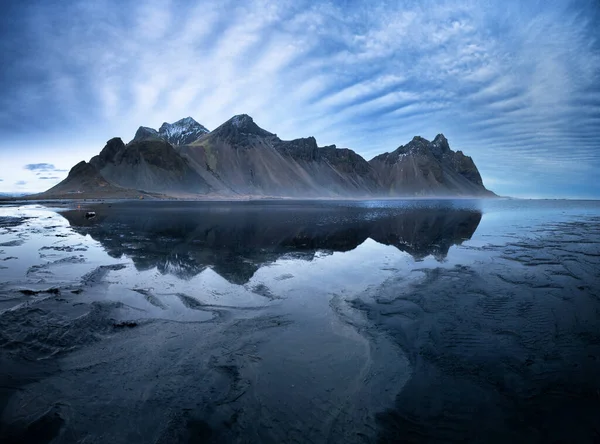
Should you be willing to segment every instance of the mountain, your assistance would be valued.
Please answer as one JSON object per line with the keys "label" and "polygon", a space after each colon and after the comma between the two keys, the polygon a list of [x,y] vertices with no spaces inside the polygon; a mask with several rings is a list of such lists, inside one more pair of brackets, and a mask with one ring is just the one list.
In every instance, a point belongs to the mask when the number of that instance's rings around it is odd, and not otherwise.
{"label": "mountain", "polygon": [[161,139],[134,140],[126,146],[120,138],[110,139],[99,155],[92,158],[89,163],[94,167],[105,180],[120,187],[162,193],[181,193],[204,194],[210,191],[210,187],[189,165],[168,142]]}
{"label": "mountain", "polygon": [[456,152],[450,149],[447,139],[442,134],[438,134],[432,142],[418,136],[406,145],[398,147],[395,151],[379,155],[372,159],[369,163],[377,173],[380,183],[385,194],[392,196],[494,196],[494,194],[485,188],[480,175],[471,157],[466,156],[460,151]]}
{"label": "mountain", "polygon": [[93,165],[84,161],[81,161],[71,169],[66,179],[62,181],[47,191],[48,194],[60,194],[83,193],[92,192],[97,190],[117,192],[117,188],[106,180]]}
{"label": "mountain", "polygon": [[[79,198],[98,197],[130,198],[148,194],[163,196],[170,196],[206,194],[211,188],[189,165],[168,142],[160,138],[152,137],[151,131],[126,145],[120,138],[110,139],[100,153],[88,162],[81,161],[70,170],[68,177],[55,186],[34,197],[75,197]],[[142,135],[139,129],[137,135]]]}
{"label": "mountain", "polygon": [[161,137],[174,146],[176,146],[188,144],[194,141],[203,135],[209,132],[205,127],[197,122],[192,117],[188,117],[171,124],[165,122],[161,126],[158,132]]}
{"label": "mountain", "polygon": [[158,131],[152,128],[140,126],[137,131],[132,142],[137,141],[142,141],[162,139],[175,147],[188,144],[194,141],[203,135],[209,132],[204,126],[200,124],[190,117],[186,117],[172,124],[165,122],[162,124]]}
{"label": "mountain", "polygon": [[135,136],[132,140],[132,142],[140,142],[150,140],[160,140],[158,139],[164,140],[155,129],[147,127],[140,126],[136,132]]}
{"label": "mountain", "polygon": [[379,188],[375,171],[362,157],[348,149],[338,150],[335,146],[325,147],[318,147],[314,137],[283,141],[274,134],[260,128],[249,115],[239,115],[232,118],[211,132],[204,135],[190,145],[179,147],[178,150],[207,182],[224,193],[275,196],[306,197],[327,197],[346,196],[365,197],[377,192]]}
{"label": "mountain", "polygon": [[134,199],[140,196],[149,197],[162,197],[162,193],[154,194],[150,192],[118,186],[106,180],[93,165],[85,161],[81,161],[71,169],[67,178],[45,192],[30,196],[32,198],[76,198],[80,199],[104,197],[127,199]]}
{"label": "mountain", "polygon": [[164,196],[189,197],[205,196],[236,197],[355,198],[425,196],[472,196],[491,197],[495,195],[484,187],[481,177],[472,159],[459,151],[452,151],[446,138],[440,134],[431,142],[421,137],[415,137],[412,141],[390,153],[379,155],[368,162],[354,151],[333,145],[319,147],[314,137],[285,140],[258,126],[250,116],[243,114],[233,117],[211,132],[190,117],[178,121],[172,124],[164,123],[158,131],[148,127],[139,127],[132,141],[125,145],[120,138],[110,139],[100,153],[89,161],[77,164],[65,180],[38,197],[71,197],[85,193],[99,197],[122,197],[146,192]]}

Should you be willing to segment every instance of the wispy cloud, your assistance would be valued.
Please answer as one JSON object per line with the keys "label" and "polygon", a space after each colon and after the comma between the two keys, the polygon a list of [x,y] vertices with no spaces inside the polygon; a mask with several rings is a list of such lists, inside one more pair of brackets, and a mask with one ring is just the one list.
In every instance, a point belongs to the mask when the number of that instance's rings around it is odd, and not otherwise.
{"label": "wispy cloud", "polygon": [[34,164],[28,164],[23,167],[26,169],[32,171],[50,171],[55,170],[55,166],[53,164],[45,163],[38,163]]}
{"label": "wispy cloud", "polygon": [[37,179],[50,180],[58,180],[63,178],[60,176],[50,176],[47,174],[58,173],[63,173],[68,170],[56,168],[54,164],[46,163],[35,163],[33,164],[25,164],[24,169],[28,170],[34,173]]}
{"label": "wispy cloud", "polygon": [[600,165],[600,146],[596,135],[600,120],[600,43],[596,32],[600,9],[594,0],[568,0],[548,4],[512,1],[497,4],[473,0],[406,0],[393,5],[383,1],[368,2],[235,0],[197,2],[147,0],[90,2],[79,0],[50,4],[40,1],[17,3],[3,19],[0,48],[12,61],[2,67],[0,87],[0,128],[6,135],[0,150],[11,151],[19,139],[24,147],[34,139],[40,147],[36,155],[51,149],[63,157],[74,156],[73,164],[84,156],[81,146],[98,151],[110,136],[132,137],[138,125],[155,126],[190,115],[212,129],[236,113],[250,113],[260,125],[286,138],[315,135],[320,143],[351,147],[368,158],[407,142],[417,133],[429,138],[442,131],[453,146],[472,156],[486,178],[514,177],[510,183],[490,180],[501,194],[536,193],[545,185],[550,191],[556,178],[547,172],[558,171],[568,189],[586,181],[589,192],[600,196],[600,188],[593,179]]}

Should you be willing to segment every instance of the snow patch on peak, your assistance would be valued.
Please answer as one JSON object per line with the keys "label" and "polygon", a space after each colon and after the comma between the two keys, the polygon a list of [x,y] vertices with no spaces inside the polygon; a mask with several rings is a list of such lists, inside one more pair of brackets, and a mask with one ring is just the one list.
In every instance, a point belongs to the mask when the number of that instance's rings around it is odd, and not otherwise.
{"label": "snow patch on peak", "polygon": [[187,117],[177,121],[172,124],[166,122],[162,124],[159,130],[159,135],[173,145],[183,145],[188,144],[196,140],[203,135],[209,132],[205,127],[197,122],[191,117]]}
{"label": "snow patch on peak", "polygon": [[249,116],[245,114],[240,114],[242,115],[236,115],[231,119],[231,123],[235,126],[239,128],[244,126],[250,123],[253,123],[253,119]]}

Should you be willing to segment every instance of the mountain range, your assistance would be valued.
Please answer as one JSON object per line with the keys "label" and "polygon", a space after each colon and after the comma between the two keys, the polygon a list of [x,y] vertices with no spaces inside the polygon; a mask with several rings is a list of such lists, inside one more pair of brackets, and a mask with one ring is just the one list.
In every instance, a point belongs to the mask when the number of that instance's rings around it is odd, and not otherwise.
{"label": "mountain range", "polygon": [[494,193],[486,189],[472,159],[459,151],[453,151],[445,137],[440,133],[431,142],[418,136],[405,145],[367,161],[351,149],[339,148],[334,145],[319,147],[314,137],[284,141],[275,134],[259,127],[249,115],[236,115],[211,132],[189,116],[171,124],[165,122],[158,130],[141,126],[127,145],[119,138],[110,139],[100,153],[88,162],[82,161],[73,167],[65,180],[38,196],[48,198],[118,197],[129,198],[139,196],[193,198],[280,197],[313,198],[428,197],[495,197]]}

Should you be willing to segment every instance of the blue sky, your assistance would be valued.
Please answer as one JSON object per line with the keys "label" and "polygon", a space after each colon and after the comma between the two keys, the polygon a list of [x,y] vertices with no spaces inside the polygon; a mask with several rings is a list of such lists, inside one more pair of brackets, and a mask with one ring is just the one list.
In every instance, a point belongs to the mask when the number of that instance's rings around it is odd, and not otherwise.
{"label": "blue sky", "polygon": [[130,141],[139,125],[156,127],[190,115],[211,130],[235,114],[249,113],[259,125],[287,139],[314,135],[320,145],[332,144],[353,149],[368,159],[395,148],[418,135],[431,139],[438,133],[444,133],[455,150],[459,149],[473,157],[488,187],[500,194],[524,197],[600,197],[600,45],[600,4],[597,0],[551,1],[347,1],[259,0],[200,2],[178,1],[55,1],[4,2],[0,22],[0,191],[41,191],[55,184],[80,160],[89,160],[114,135]]}

